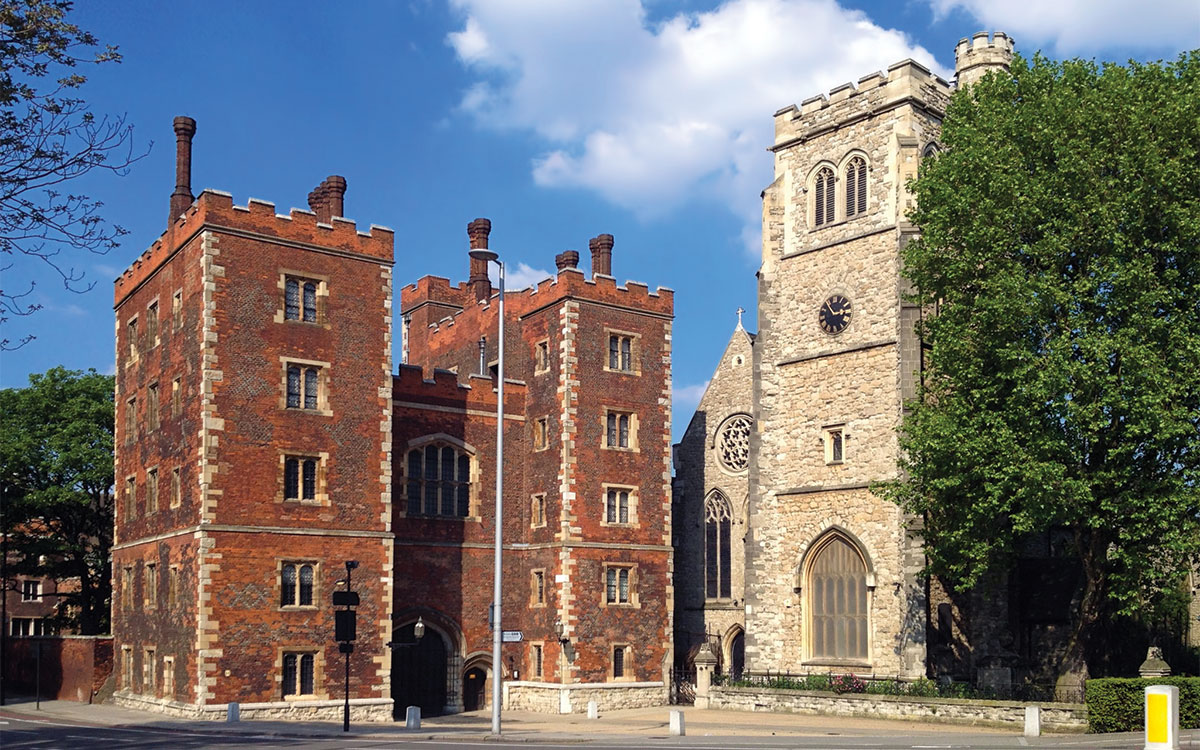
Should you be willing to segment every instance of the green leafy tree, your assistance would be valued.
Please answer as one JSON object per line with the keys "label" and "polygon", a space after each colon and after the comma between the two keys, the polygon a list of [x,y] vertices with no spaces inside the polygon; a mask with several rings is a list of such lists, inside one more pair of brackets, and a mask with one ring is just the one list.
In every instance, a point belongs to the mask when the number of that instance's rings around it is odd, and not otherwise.
{"label": "green leafy tree", "polygon": [[31,376],[28,388],[0,390],[0,480],[4,488],[3,530],[8,532],[9,575],[32,575],[72,582],[61,597],[60,613],[66,624],[76,626],[83,635],[108,632],[111,591],[110,549],[112,545],[114,516],[113,477],[114,377],[59,368]]}
{"label": "green leafy tree", "polygon": [[[68,0],[0,0],[0,271],[4,276],[0,293],[0,324],[6,324],[8,315],[30,315],[41,307],[27,300],[35,288],[38,266],[50,270],[70,292],[85,292],[95,285],[61,253],[74,250],[103,254],[112,249],[127,230],[104,222],[101,202],[66,189],[67,184],[98,169],[121,174],[142,155],[132,151],[132,130],[123,116],[97,118],[78,94],[87,78],[79,72],[80,65],[120,62],[116,47],[101,48],[96,38],[66,19],[74,4]],[[0,350],[19,348],[34,337],[24,334],[16,343],[0,337]]]}
{"label": "green leafy tree", "polygon": [[944,151],[926,162],[914,184],[920,239],[907,245],[902,258],[917,299],[929,312],[921,335],[929,347],[921,395],[901,425],[902,478],[882,487],[882,492],[922,519],[930,570],[958,587],[974,586],[1013,562],[1023,538],[1051,529],[1067,531],[1084,578],[1068,647],[1059,668],[1059,676],[1086,674],[1108,619],[1120,615],[1145,616],[1182,580],[1200,548],[1200,156],[1200,52],[1163,64],[1098,65],[1085,61],[1015,60],[1009,75],[993,74],[953,96],[942,128]]}

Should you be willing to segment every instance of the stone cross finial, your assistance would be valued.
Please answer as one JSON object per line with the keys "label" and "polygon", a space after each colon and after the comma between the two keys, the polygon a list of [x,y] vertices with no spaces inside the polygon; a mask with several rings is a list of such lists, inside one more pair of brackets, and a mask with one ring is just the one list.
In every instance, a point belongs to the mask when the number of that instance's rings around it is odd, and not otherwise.
{"label": "stone cross finial", "polygon": [[746,312],[743,308],[739,306],[736,311],[738,319],[737,325],[735,330],[743,330],[742,315]]}

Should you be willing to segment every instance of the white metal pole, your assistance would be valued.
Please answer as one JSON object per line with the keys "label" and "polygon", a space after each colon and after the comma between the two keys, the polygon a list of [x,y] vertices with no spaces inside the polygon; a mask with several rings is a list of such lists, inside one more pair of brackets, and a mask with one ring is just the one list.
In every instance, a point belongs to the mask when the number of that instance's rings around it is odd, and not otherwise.
{"label": "white metal pole", "polygon": [[493,612],[493,668],[492,713],[492,735],[501,735],[502,669],[502,623],[501,616],[502,572],[503,501],[504,391],[505,369],[504,363],[505,335],[504,301],[505,295],[505,263],[496,260],[499,270],[499,325],[497,403],[497,426],[495,476],[495,534]]}

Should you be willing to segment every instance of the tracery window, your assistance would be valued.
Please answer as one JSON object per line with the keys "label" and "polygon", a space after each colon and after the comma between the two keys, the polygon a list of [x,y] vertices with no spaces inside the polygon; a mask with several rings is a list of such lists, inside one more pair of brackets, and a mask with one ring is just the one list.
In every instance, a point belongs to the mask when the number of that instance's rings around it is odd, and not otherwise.
{"label": "tracery window", "polygon": [[713,491],[705,501],[705,546],[706,598],[731,598],[731,508],[728,500],[720,491]]}
{"label": "tracery window", "polygon": [[716,440],[716,448],[719,461],[727,469],[733,472],[742,472],[746,470],[748,465],[750,431],[753,423],[751,417],[744,415],[735,415],[725,421],[719,429]]}
{"label": "tracery window", "polygon": [[409,516],[470,517],[471,456],[460,448],[441,442],[437,442],[411,449],[407,455],[407,511]]}
{"label": "tracery window", "polygon": [[811,647],[813,659],[826,659],[864,661],[868,659],[867,637],[868,631],[868,592],[866,563],[855,547],[840,534],[830,534],[814,552],[809,574],[808,594],[811,628]]}
{"label": "tracery window", "polygon": [[823,167],[817,174],[814,186],[814,226],[819,227],[834,221],[835,213],[835,179],[833,170],[828,167]]}
{"label": "tracery window", "polygon": [[845,211],[846,217],[850,217],[865,213],[866,209],[867,181],[867,166],[864,158],[855,156],[847,165],[845,179],[846,192]]}

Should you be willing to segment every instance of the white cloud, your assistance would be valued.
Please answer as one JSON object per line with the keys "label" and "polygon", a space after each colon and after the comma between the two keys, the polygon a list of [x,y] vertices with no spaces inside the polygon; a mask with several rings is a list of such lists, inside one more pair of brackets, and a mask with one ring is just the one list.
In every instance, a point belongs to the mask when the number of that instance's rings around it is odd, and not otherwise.
{"label": "white cloud", "polygon": [[880,28],[859,11],[843,9],[832,0],[728,0],[708,13],[682,13],[654,25],[648,24],[642,0],[451,0],[466,20],[447,40],[476,79],[464,93],[460,105],[484,127],[533,131],[547,142],[547,151],[532,164],[533,179],[542,186],[588,189],[644,218],[659,215],[690,201],[707,200],[726,206],[745,221],[744,240],[757,256],[760,216],[759,192],[771,181],[772,112],[908,57],[930,63],[934,57],[898,31]]}
{"label": "white cloud", "polygon": [[1119,47],[1150,50],[1183,49],[1195,47],[1200,36],[1200,4],[1194,0],[1141,0],[1135,3],[1128,0],[1056,0],[1052,2],[1029,2],[1025,0],[927,0],[938,19],[959,8],[981,22],[981,28],[1004,31],[1014,38],[1019,48],[1029,53],[1038,47],[1048,45],[1048,51],[1061,56],[1094,54],[1106,48]]}
{"label": "white cloud", "polygon": [[701,383],[682,386],[672,383],[672,402],[673,410],[677,420],[683,413],[694,411],[709,385],[709,379]]}
{"label": "white cloud", "polygon": [[[510,291],[522,289],[534,285],[538,282],[554,276],[551,272],[541,269],[532,267],[522,262],[518,262],[514,268],[506,267],[505,288]],[[498,287],[498,272],[493,264],[489,264],[489,276],[494,287]]]}

